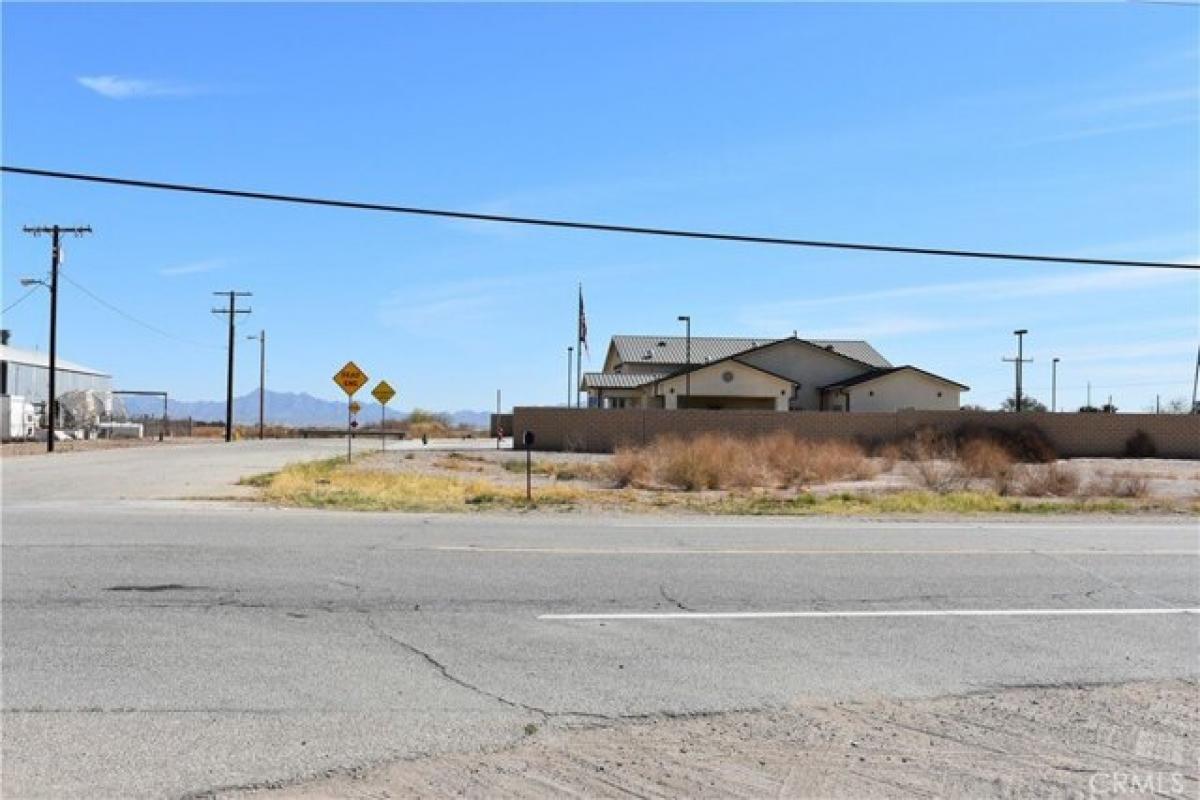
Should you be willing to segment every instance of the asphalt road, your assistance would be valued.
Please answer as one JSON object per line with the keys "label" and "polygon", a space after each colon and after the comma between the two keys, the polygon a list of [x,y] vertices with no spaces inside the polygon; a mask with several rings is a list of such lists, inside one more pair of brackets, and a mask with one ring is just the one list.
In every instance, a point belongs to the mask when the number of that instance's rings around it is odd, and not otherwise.
{"label": "asphalt road", "polygon": [[284,781],[425,753],[500,745],[522,738],[524,725],[599,722],[633,716],[779,707],[805,699],[930,696],[1001,686],[1194,677],[1198,674],[1197,616],[1174,611],[1200,607],[1195,521],[1121,520],[913,523],[759,519],[530,516],[420,516],[347,514],[90,496],[91,489],[39,489],[27,472],[16,479],[6,465],[3,519],[4,797],[177,797]]}

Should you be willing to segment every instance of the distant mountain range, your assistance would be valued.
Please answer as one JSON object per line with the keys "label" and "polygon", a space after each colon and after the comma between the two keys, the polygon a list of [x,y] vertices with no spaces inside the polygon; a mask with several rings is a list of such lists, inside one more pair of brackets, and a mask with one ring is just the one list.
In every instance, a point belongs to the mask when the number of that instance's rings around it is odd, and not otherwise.
{"label": "distant mountain range", "polygon": [[[278,392],[268,390],[265,395],[265,416],[268,423],[301,426],[345,425],[347,408],[345,401],[330,401],[314,397],[306,393]],[[168,399],[168,415],[173,418],[191,418],[198,421],[224,421],[225,401],[208,400],[184,401]],[[234,399],[234,419],[237,424],[257,424],[259,392],[256,390]],[[161,414],[161,401],[155,398],[130,396],[122,398],[128,413],[133,416],[146,414],[156,416]],[[465,424],[486,429],[490,420],[489,412],[465,410],[444,412],[453,424]],[[364,408],[361,418],[367,424],[378,421],[378,405],[371,399],[361,400]],[[408,412],[389,408],[388,419],[406,418]]]}

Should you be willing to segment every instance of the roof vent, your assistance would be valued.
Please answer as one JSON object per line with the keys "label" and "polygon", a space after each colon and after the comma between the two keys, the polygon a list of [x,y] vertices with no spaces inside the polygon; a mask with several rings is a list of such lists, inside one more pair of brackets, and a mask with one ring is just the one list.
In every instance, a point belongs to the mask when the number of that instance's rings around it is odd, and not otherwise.
{"label": "roof vent", "polygon": [[650,360],[654,357],[652,351],[648,350],[644,353],[643,359],[646,360]]}
{"label": "roof vent", "polygon": [[666,346],[666,342],[660,339],[657,343],[658,348],[659,347],[664,347]]}
{"label": "roof vent", "polygon": [[834,349],[833,345],[828,344],[824,346],[826,350],[831,352],[835,350]]}

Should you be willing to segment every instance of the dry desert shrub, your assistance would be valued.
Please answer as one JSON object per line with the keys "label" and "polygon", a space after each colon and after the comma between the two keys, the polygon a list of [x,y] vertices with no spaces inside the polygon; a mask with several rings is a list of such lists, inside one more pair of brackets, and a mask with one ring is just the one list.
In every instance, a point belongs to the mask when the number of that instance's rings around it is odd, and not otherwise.
{"label": "dry desert shrub", "polygon": [[965,489],[969,481],[969,477],[958,462],[954,460],[931,459],[910,462],[912,475],[920,486],[938,493],[948,493]]}
{"label": "dry desert shrub", "polygon": [[1011,488],[1015,471],[1015,461],[1010,452],[999,443],[991,439],[982,438],[969,440],[963,443],[959,449],[959,460],[966,475],[972,478],[989,480],[999,494],[1007,494]]}
{"label": "dry desert shrub", "polygon": [[932,428],[920,428],[900,443],[900,449],[909,464],[911,475],[919,485],[934,492],[941,493],[961,490],[966,487],[969,477],[957,459],[957,448],[953,438]]}
{"label": "dry desert shrub", "polygon": [[874,450],[874,456],[880,460],[883,471],[888,472],[894,468],[897,462],[903,460],[903,453],[901,447],[893,441],[876,446]]}
{"label": "dry desert shrub", "polygon": [[640,448],[621,447],[616,450],[613,456],[607,463],[608,476],[618,488],[645,485],[653,474],[648,458]]}
{"label": "dry desert shrub", "polygon": [[1128,498],[1139,498],[1146,497],[1149,493],[1149,481],[1145,476],[1128,471],[1112,473],[1095,479],[1085,487],[1084,493],[1090,496]]}
{"label": "dry desert shrub", "polygon": [[688,440],[671,437],[662,438],[645,447],[621,448],[615,453],[608,466],[609,476],[618,486],[659,484],[690,491],[713,489],[793,487],[839,480],[867,479],[877,474],[878,469],[857,444],[839,441],[816,442],[780,433],[752,439],[707,434]]}
{"label": "dry desert shrub", "polygon": [[954,459],[957,454],[956,442],[953,437],[932,428],[919,428],[900,443],[900,450],[906,460],[916,462]]}
{"label": "dry desert shrub", "polygon": [[775,434],[750,442],[751,449],[763,464],[766,477],[785,487],[800,486],[842,480],[867,480],[878,474],[878,467],[866,457],[864,449],[855,443],[835,440],[819,441],[804,439],[788,434]]}
{"label": "dry desert shrub", "polygon": [[1001,494],[1017,494],[1033,497],[1065,497],[1078,495],[1081,481],[1075,471],[1058,463],[1039,465],[1025,465],[1017,472],[1006,491],[1000,491]]}

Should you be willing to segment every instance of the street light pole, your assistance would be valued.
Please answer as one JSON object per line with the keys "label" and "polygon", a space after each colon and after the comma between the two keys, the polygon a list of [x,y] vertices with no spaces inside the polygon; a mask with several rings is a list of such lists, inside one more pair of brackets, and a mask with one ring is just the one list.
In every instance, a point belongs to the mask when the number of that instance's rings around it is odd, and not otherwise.
{"label": "street light pole", "polygon": [[1022,390],[1023,368],[1023,363],[1031,363],[1032,359],[1027,360],[1023,358],[1023,336],[1028,333],[1028,329],[1020,329],[1013,332],[1018,338],[1018,352],[1015,359],[1006,358],[1002,358],[1003,361],[1010,361],[1015,363],[1015,411],[1019,413],[1022,409]]}
{"label": "street light pole", "polygon": [[23,231],[36,236],[47,233],[51,235],[51,266],[49,288],[50,296],[49,367],[48,374],[47,423],[47,453],[54,452],[56,423],[57,319],[57,300],[58,274],[61,261],[61,234],[68,233],[81,237],[92,232],[90,226],[65,227],[57,225],[51,226],[24,226]]}
{"label": "street light pole", "polygon": [[1051,411],[1056,412],[1056,379],[1057,365],[1061,359],[1055,356],[1052,360],[1052,404]]}
{"label": "street light pole", "polygon": [[260,334],[247,336],[247,340],[258,340],[260,344],[260,385],[259,408],[259,437],[260,441],[264,439],[265,397],[265,353],[266,339],[265,330],[260,330]]}
{"label": "street light pole", "polygon": [[574,346],[567,346],[567,407],[571,408],[571,398],[573,389],[572,376],[572,357],[574,350]]}
{"label": "street light pole", "polygon": [[690,315],[680,315],[677,320],[685,323],[685,362],[687,371],[685,374],[685,395],[688,399],[690,406],[690,370],[691,360],[690,353],[691,335],[690,331],[691,319]]}

